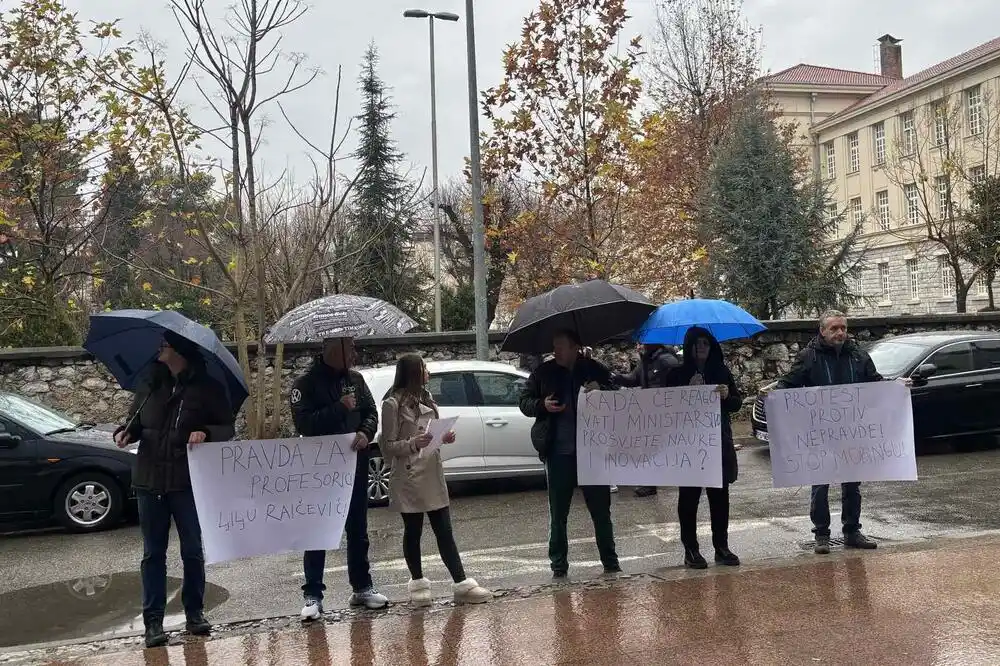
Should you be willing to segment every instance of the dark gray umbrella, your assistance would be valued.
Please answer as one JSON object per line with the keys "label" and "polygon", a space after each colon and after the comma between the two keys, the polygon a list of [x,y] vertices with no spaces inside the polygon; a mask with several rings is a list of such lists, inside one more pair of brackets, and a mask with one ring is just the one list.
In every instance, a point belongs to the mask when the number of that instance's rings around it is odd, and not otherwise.
{"label": "dark gray umbrella", "polygon": [[332,295],[309,302],[291,310],[272,326],[265,339],[269,343],[320,342],[329,338],[403,335],[417,326],[417,322],[394,306],[379,299],[352,295]]}
{"label": "dark gray umbrella", "polygon": [[527,300],[519,308],[502,346],[501,351],[534,354],[543,354],[552,350],[552,339],[557,330],[575,330],[584,346],[593,346],[614,337],[630,333],[639,328],[657,307],[636,291],[601,280],[593,280],[583,283],[561,286],[551,291]]}

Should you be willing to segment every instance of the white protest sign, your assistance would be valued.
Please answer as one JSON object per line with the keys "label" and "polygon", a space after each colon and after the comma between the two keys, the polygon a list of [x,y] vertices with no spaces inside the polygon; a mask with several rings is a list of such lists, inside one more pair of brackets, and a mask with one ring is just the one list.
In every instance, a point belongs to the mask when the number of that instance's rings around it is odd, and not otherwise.
{"label": "white protest sign", "polygon": [[339,548],[354,485],[357,454],[351,447],[355,434],[307,438],[207,443],[193,447],[188,454],[189,469],[203,538],[206,561],[212,563],[260,555],[313,550],[334,550]]}
{"label": "white protest sign", "polygon": [[444,419],[438,419],[430,421],[427,427],[427,431],[432,437],[431,443],[426,447],[420,451],[420,456],[429,456],[443,445],[443,436],[453,429],[458,420],[457,416]]}
{"label": "white protest sign", "polygon": [[582,392],[578,400],[577,419],[577,455],[579,485],[620,485],[722,487],[721,416],[719,396],[714,386],[691,386],[687,387]]}
{"label": "white protest sign", "polygon": [[872,383],[778,390],[768,396],[766,402],[773,487],[785,487],[866,481],[917,480],[914,440],[912,406],[909,388],[896,380]]}

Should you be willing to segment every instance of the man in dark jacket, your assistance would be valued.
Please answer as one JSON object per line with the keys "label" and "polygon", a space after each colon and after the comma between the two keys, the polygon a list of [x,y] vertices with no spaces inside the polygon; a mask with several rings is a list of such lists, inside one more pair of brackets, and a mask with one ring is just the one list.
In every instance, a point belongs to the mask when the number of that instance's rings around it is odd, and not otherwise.
{"label": "man in dark jacket", "polygon": [[[801,351],[788,374],[779,381],[776,388],[780,389],[874,382],[882,380],[870,356],[852,339],[848,337],[847,318],[841,311],[827,311],[819,320],[819,336],[813,340]],[[875,549],[878,545],[860,532],[861,499],[860,482],[842,483],[842,525],[845,547],[861,549]],[[830,515],[827,485],[814,485],[811,492],[810,514],[814,527],[816,554],[830,553]]]}
{"label": "man in dark jacket", "polygon": [[207,374],[198,347],[185,338],[169,332],[164,337],[156,363],[151,367],[151,380],[137,392],[126,424],[116,431],[115,440],[120,448],[139,441],[133,482],[137,495],[139,519],[143,540],[141,571],[146,647],[164,646],[168,639],[162,627],[166,603],[166,556],[171,518],[176,525],[183,568],[182,602],[185,610],[187,631],[196,635],[208,635],[212,628],[203,615],[205,584],[205,566],[200,526],[190,480],[187,447],[231,439],[234,434],[234,417],[224,388]]}
{"label": "man in dark jacket", "polygon": [[[520,409],[526,416],[536,419],[531,432],[532,442],[546,468],[550,522],[549,543],[550,564],[555,578],[563,578],[569,573],[567,524],[572,497],[577,484],[576,436],[577,430],[577,398],[581,390],[612,389],[612,382],[609,370],[597,361],[584,357],[579,337],[572,331],[563,331],[554,336],[554,358],[538,367],[530,376],[520,399]],[[584,499],[593,521],[598,549],[606,572],[616,573],[621,571],[615,545],[610,511],[611,493],[609,486],[582,486]]]}
{"label": "man in dark jacket", "polygon": [[[622,387],[656,388],[667,386],[667,375],[673,370],[681,366],[681,362],[668,346],[656,344],[642,344],[639,348],[640,354],[639,361],[630,373],[626,375],[616,374],[613,379],[615,384]],[[653,486],[642,486],[635,489],[635,496],[640,497],[647,497],[657,494],[657,488]]]}
{"label": "man in dark jacket", "polygon": [[[385,608],[389,600],[374,587],[370,573],[367,517],[368,507],[368,448],[378,430],[378,407],[362,375],[351,368],[355,358],[354,342],[349,338],[337,338],[324,341],[323,355],[315,359],[308,372],[295,382],[290,397],[292,415],[296,431],[303,437],[348,434],[356,434],[353,446],[357,453],[354,487],[345,525],[348,575],[353,592],[349,605],[377,609]],[[305,602],[301,612],[301,620],[308,621],[319,619],[323,613],[322,598],[326,588],[323,582],[326,551],[306,551],[303,558],[305,583],[302,587]]]}

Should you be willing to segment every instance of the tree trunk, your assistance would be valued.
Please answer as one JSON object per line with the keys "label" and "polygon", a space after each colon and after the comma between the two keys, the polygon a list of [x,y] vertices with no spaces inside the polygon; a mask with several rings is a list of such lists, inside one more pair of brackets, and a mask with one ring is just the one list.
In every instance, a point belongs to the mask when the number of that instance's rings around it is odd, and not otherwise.
{"label": "tree trunk", "polygon": [[995,305],[993,284],[993,280],[995,280],[995,275],[990,277],[987,283],[988,306],[991,311],[995,309]]}

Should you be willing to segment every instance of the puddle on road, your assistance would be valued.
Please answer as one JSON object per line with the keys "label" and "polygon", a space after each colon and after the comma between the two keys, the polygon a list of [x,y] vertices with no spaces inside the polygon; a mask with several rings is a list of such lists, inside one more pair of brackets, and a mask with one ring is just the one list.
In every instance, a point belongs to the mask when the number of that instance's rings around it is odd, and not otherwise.
{"label": "puddle on road", "polygon": [[[11,591],[0,595],[0,648],[47,642],[95,638],[108,638],[125,633],[142,630],[141,578],[139,572],[124,572],[98,576],[84,577]],[[168,627],[184,621],[180,578],[168,577],[165,623]],[[205,594],[205,611],[209,612],[229,599],[229,592],[220,586],[207,582]]]}

